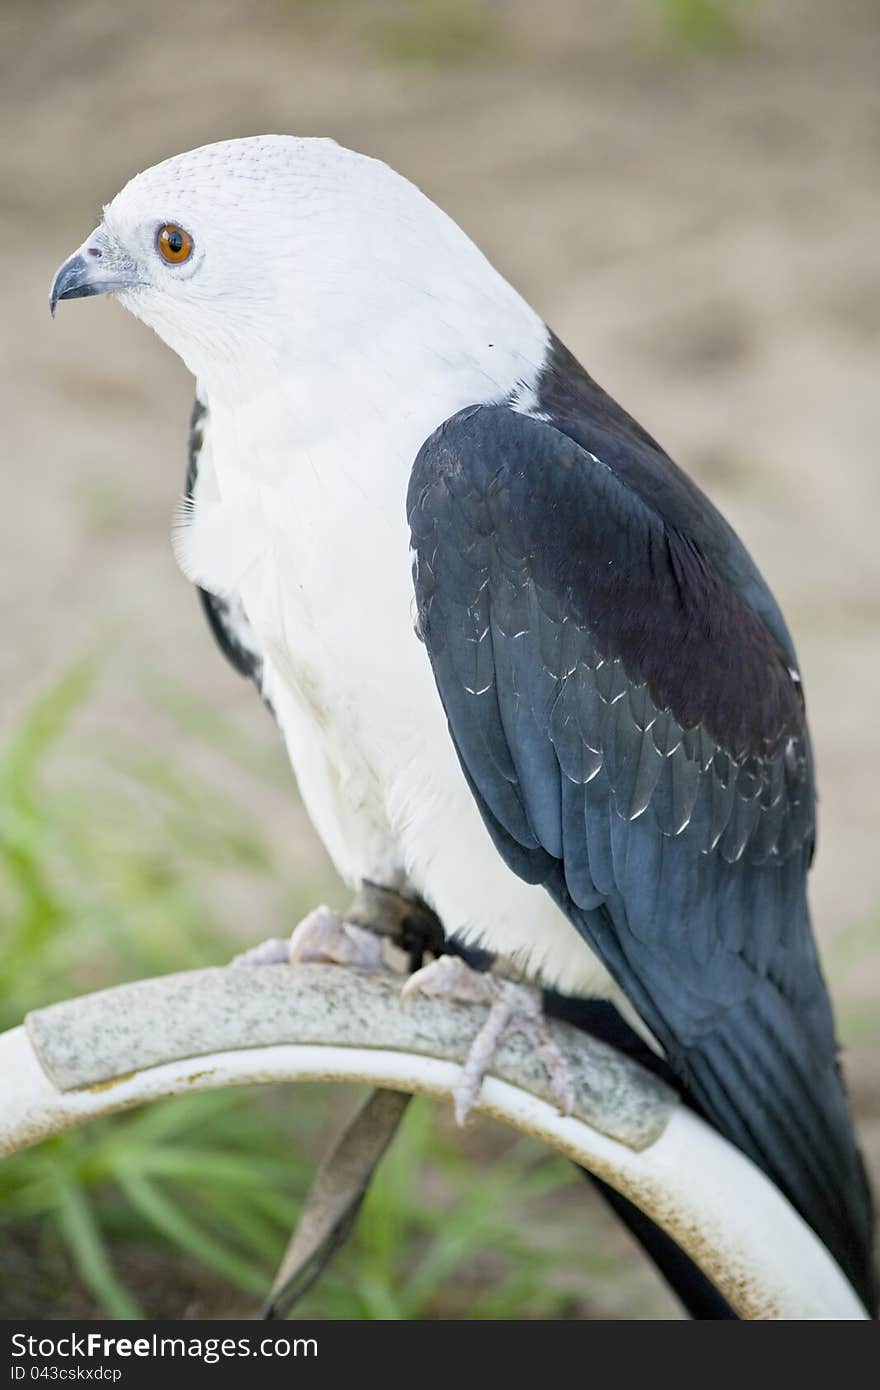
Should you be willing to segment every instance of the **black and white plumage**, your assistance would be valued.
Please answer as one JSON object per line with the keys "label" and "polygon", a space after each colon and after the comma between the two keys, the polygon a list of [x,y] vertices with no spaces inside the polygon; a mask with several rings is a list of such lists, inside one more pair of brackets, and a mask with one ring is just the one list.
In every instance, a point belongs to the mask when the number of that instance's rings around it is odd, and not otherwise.
{"label": "black and white plumage", "polygon": [[[805,884],[815,836],[812,760],[794,649],[777,606],[747,552],[717,511],[649,436],[600,389],[453,222],[392,170],[326,142],[267,137],[194,150],[136,177],[106,209],[103,223],[59,273],[52,299],[111,290],[177,350],[199,379],[187,495],[175,546],[184,570],[201,587],[211,627],[235,667],[253,678],[278,719],[309,812],[344,878],[400,886],[421,896],[460,939],[508,957],[538,981],[573,997],[606,996],[659,1049],[698,1108],[775,1180],[827,1244],[869,1306],[873,1300],[870,1202],[839,1073],[832,1017],[811,934]],[[160,264],[158,233],[170,222],[185,229],[195,249],[182,265]]]}
{"label": "black and white plumage", "polygon": [[546,377],[562,379],[576,413],[569,416],[551,405],[538,378],[538,418],[524,418],[506,405],[467,408],[441,426],[416,458],[409,495],[419,619],[459,757],[497,848],[517,874],[544,885],[623,989],[704,1112],[784,1189],[845,1265],[869,1239],[870,1210],[837,1065],[832,1013],[816,957],[806,902],[806,873],[813,850],[814,799],[809,741],[791,641],[772,599],[743,549],[715,511],[653,443],[635,430],[561,349],[554,348]]}

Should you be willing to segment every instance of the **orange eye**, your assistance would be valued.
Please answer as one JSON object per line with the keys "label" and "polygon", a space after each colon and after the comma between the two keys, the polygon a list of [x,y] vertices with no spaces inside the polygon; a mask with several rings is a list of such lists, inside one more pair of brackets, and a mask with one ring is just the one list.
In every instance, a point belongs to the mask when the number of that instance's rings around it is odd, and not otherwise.
{"label": "orange eye", "polygon": [[176,224],[164,224],[157,233],[156,240],[157,248],[160,254],[167,263],[178,266],[188,260],[192,253],[193,247],[193,240],[189,233]]}

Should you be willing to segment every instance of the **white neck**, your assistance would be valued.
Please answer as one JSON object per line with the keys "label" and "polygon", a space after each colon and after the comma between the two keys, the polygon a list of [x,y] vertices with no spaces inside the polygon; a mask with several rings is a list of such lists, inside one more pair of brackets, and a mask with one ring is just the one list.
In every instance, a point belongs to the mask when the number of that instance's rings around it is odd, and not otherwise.
{"label": "white neck", "polygon": [[400,487],[399,463],[410,469],[419,447],[435,428],[456,411],[475,402],[500,401],[519,388],[533,384],[547,353],[548,331],[537,315],[505,284],[506,295],[491,299],[448,301],[439,312],[434,304],[401,306],[396,313],[375,313],[375,332],[356,331],[336,333],[337,324],[325,324],[322,345],[312,356],[302,355],[289,345],[255,351],[249,363],[215,358],[201,384],[229,451],[237,453],[237,466],[266,482],[283,482],[309,463],[362,475],[368,466],[379,468],[390,486]]}

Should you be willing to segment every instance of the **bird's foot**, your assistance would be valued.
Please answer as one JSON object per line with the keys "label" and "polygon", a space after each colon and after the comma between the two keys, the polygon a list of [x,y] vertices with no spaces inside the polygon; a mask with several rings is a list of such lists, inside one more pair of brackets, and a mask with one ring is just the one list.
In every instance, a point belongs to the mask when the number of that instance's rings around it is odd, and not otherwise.
{"label": "bird's foot", "polygon": [[232,965],[258,966],[280,964],[328,963],[375,969],[383,967],[382,939],[373,932],[348,922],[330,908],[322,905],[312,911],[296,926],[289,940],[269,939],[234,958]]}
{"label": "bird's foot", "polygon": [[325,906],[320,906],[308,914],[295,928],[290,939],[289,958],[291,965],[313,962],[354,966],[367,969],[379,969],[383,967],[382,939],[375,932],[347,921],[339,914]]}
{"label": "bird's foot", "polygon": [[445,954],[411,976],[403,987],[400,1000],[405,1003],[416,994],[489,1004],[489,1014],[471,1046],[453,1095],[454,1112],[457,1123],[463,1125],[477,1101],[484,1078],[488,1071],[497,1047],[505,1033],[521,1033],[531,1042],[546,1071],[554,1098],[562,1114],[570,1114],[574,1104],[574,1082],[571,1069],[555,1041],[544,1013],[540,991],[532,987],[473,970],[457,957]]}

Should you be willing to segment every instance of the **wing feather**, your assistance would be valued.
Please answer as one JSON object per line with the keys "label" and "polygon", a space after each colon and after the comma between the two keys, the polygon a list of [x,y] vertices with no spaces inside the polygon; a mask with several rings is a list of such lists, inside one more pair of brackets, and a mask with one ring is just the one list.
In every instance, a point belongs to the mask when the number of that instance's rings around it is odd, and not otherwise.
{"label": "wing feather", "polygon": [[814,841],[814,795],[810,747],[799,683],[792,679],[793,647],[772,598],[737,540],[709,506],[670,485],[672,519],[664,513],[662,488],[640,486],[634,452],[658,447],[633,431],[614,439],[615,468],[552,423],[523,416],[504,406],[468,407],[427,440],[414,464],[408,498],[419,622],[460,760],[496,845],[515,873],[546,886],[631,999],[691,1094],[718,1127],[765,1169],[819,1232],[867,1301],[871,1298],[870,1203],[837,1066],[833,1023],[810,928],[804,885]]}

